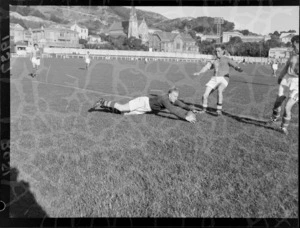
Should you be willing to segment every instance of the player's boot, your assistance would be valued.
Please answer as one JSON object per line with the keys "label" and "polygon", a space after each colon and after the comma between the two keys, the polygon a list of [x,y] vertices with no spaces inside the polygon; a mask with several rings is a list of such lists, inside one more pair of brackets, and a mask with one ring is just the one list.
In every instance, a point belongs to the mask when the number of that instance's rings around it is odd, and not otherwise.
{"label": "player's boot", "polygon": [[286,127],[281,127],[280,130],[283,134],[288,135],[288,131]]}
{"label": "player's boot", "polygon": [[103,98],[100,98],[93,106],[92,108],[94,109],[100,107],[102,108],[105,101]]}
{"label": "player's boot", "polygon": [[217,116],[222,116],[222,111],[221,110],[217,110],[217,112],[216,110]]}
{"label": "player's boot", "polygon": [[273,115],[272,115],[269,121],[268,122],[269,125],[271,125],[276,122],[279,118],[281,116],[277,116],[277,117]]}

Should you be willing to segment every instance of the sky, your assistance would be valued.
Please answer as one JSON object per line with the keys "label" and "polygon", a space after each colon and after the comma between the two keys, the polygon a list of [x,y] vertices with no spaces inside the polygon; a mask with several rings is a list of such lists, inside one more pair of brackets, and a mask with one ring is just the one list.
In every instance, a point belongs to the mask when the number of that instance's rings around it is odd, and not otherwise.
{"label": "sky", "polygon": [[280,32],[281,31],[295,30],[299,35],[299,6],[248,6],[244,7],[240,6],[231,7],[233,6],[205,7],[198,6],[190,7],[178,7],[174,6],[164,7],[153,7],[150,6],[146,7],[135,7],[138,9],[155,12],[160,14],[170,19],[182,17],[194,17],[194,18],[203,16],[216,17],[222,17],[226,20],[235,23],[235,29],[247,29],[252,32],[263,35],[266,35],[272,32],[276,31]]}

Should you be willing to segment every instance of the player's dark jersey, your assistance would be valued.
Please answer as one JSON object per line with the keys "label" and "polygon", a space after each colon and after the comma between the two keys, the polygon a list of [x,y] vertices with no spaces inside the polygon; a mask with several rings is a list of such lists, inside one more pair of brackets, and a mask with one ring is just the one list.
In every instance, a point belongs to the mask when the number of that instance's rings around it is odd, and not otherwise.
{"label": "player's dark jersey", "polygon": [[237,68],[238,66],[238,64],[234,62],[234,61],[229,58],[225,56],[220,57],[222,58],[217,58],[217,59],[211,62],[211,68],[209,69],[214,69],[214,75],[217,76],[225,76],[229,75],[229,67]]}
{"label": "player's dark jersey", "polygon": [[[167,94],[166,95],[162,95],[154,97],[150,97],[149,99],[149,103],[152,110],[153,111],[159,111],[163,109],[167,109],[168,110],[173,114],[174,114],[179,117],[185,119],[187,112],[186,110],[182,110],[185,109],[189,110],[189,106],[178,100],[175,101],[173,105],[171,102]],[[182,109],[175,106],[177,106],[184,108]]]}

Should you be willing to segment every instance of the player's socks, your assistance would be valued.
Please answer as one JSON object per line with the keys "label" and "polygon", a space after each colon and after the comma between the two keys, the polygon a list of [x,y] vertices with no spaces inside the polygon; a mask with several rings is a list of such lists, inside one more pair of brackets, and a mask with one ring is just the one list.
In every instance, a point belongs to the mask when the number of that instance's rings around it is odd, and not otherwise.
{"label": "player's socks", "polygon": [[108,108],[114,108],[114,107],[116,103],[117,102],[111,101],[104,101],[102,106]]}
{"label": "player's socks", "polygon": [[281,129],[283,133],[287,135],[288,133],[287,128],[289,125],[291,118],[283,117],[282,120]]}
{"label": "player's socks", "polygon": [[281,107],[282,104],[286,98],[286,96],[282,95],[284,96],[278,96],[275,102],[273,109],[273,111],[279,109],[277,108]]}
{"label": "player's socks", "polygon": [[199,111],[200,114],[205,113],[207,110],[207,105],[202,105],[202,107],[203,107],[201,111]]}
{"label": "player's socks", "polygon": [[272,122],[276,122],[280,116],[280,110],[276,109],[275,111],[274,109],[270,120]]}
{"label": "player's socks", "polygon": [[218,103],[217,104],[217,111],[216,111],[218,115],[218,116],[222,115],[222,104]]}

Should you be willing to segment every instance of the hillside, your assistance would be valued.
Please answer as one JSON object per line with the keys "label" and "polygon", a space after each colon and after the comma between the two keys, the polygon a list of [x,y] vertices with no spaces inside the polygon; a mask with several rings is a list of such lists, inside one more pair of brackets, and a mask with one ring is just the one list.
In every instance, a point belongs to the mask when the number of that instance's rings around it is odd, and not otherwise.
{"label": "hillside", "polygon": [[[17,23],[26,28],[37,28],[42,26],[48,26],[54,24],[59,24],[70,25],[75,22],[88,28],[90,34],[96,34],[107,28],[115,21],[124,21],[129,20],[131,7],[113,6],[36,6],[10,6],[10,22]],[[207,34],[212,34],[216,33],[216,28],[213,17],[197,17],[199,18],[188,17],[172,19],[169,19],[159,14],[142,10],[136,9],[138,20],[146,19],[145,20],[149,27],[161,29],[162,31],[182,30],[186,27],[200,33]],[[224,20],[224,24],[222,26],[222,31],[229,31],[234,29],[234,23]],[[251,35],[254,34],[249,31],[244,30]]]}
{"label": "hillside", "polygon": [[[73,23],[76,21],[78,24],[86,26],[92,34],[98,32],[102,29],[106,29],[115,21],[120,21],[129,20],[130,12],[130,8],[126,7],[92,6],[94,7],[74,6],[10,6],[10,17],[12,23],[18,23],[26,28],[32,27],[33,28],[55,23],[68,25]],[[167,18],[161,15],[156,13],[148,12],[136,9],[138,20],[142,20],[144,18],[148,25],[151,26],[154,24],[164,20],[168,20]]]}
{"label": "hillside", "polygon": [[[216,27],[214,24],[214,18],[212,17],[200,17],[196,18],[178,18],[170,20],[159,22],[152,25],[162,30],[170,31],[178,29],[183,30],[185,26],[190,29],[192,29],[196,31],[201,33],[208,34],[216,33]],[[224,24],[222,26],[222,30],[225,31],[229,31],[234,29],[234,23],[224,20]]]}

